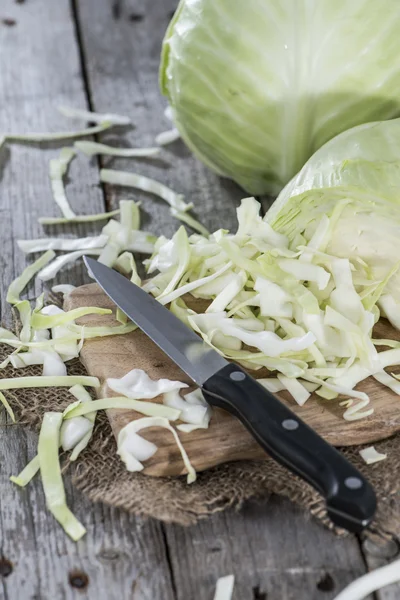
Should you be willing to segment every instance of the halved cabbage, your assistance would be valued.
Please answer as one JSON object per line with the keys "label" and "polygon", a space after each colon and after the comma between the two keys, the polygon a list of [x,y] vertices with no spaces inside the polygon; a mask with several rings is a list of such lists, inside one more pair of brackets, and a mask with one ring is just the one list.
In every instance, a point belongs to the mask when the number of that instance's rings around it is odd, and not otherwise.
{"label": "halved cabbage", "polygon": [[[292,250],[300,240],[308,245],[322,217],[329,217],[329,226],[326,230],[319,251],[344,260],[331,262],[337,293],[336,303],[341,300],[351,312],[360,310],[360,302],[370,310],[376,303],[395,327],[400,325],[400,206],[398,191],[400,184],[400,118],[386,122],[371,123],[353,128],[339,135],[319,149],[285,188],[266,215],[265,220],[277,230],[287,236]],[[355,286],[357,281],[356,275],[361,284],[358,288],[364,288],[357,298],[349,287],[352,276]],[[314,251],[313,262],[323,265],[327,259]],[[346,265],[347,273],[338,265]],[[369,286],[362,286],[367,280],[371,281]],[[348,271],[352,263],[352,274]],[[364,281],[359,277],[365,273]]]}

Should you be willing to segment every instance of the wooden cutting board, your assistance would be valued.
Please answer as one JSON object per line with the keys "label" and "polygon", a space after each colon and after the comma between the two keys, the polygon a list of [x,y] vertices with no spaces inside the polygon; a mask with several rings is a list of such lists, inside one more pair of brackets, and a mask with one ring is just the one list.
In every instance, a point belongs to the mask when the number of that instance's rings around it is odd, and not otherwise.
{"label": "wooden cutting board", "polygon": [[[285,392],[278,393],[278,397],[331,444],[341,446],[369,443],[389,437],[400,430],[400,397],[370,377],[357,388],[368,393],[375,411],[369,418],[358,421],[348,422],[342,418],[344,408],[339,406],[338,400],[324,400],[313,394],[302,408]],[[117,395],[108,389],[105,382],[107,378],[120,378],[134,368],[144,369],[152,379],[165,378],[183,381],[194,387],[186,375],[139,329],[130,334],[87,340],[82,347],[81,359],[89,374],[100,379],[103,385],[98,391],[98,397],[110,397]],[[268,459],[267,455],[237,419],[221,409],[214,409],[209,429],[179,434],[195,470],[203,470],[225,462],[247,459]],[[144,473],[156,476],[179,475],[185,472],[181,456],[170,432],[161,428],[149,428],[139,433],[159,447],[155,455],[145,463]],[[89,284],[75,289],[65,300],[65,310],[86,306],[93,306],[115,309],[114,305],[97,284]],[[107,412],[115,437],[128,422],[143,416],[132,410],[112,409]],[[91,326],[104,325],[119,325],[113,315],[89,315],[78,320],[79,324]],[[387,338],[395,336],[395,331],[382,319],[375,335]],[[266,369],[251,373],[257,378],[268,376]],[[191,307],[196,311],[196,300]],[[160,396],[153,401],[162,402]]]}

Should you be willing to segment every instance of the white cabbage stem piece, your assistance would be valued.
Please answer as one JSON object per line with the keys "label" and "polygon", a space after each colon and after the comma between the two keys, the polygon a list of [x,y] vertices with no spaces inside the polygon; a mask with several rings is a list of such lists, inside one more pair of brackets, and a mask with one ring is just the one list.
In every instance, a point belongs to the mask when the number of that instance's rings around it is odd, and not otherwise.
{"label": "white cabbage stem piece", "polygon": [[213,600],[231,600],[233,592],[234,586],[234,575],[228,575],[223,577],[222,577],[217,580],[215,592]]}
{"label": "white cabbage stem piece", "polygon": [[154,444],[151,444],[136,434],[141,430],[153,426],[168,429],[173,435],[176,443],[179,449],[185,466],[188,473],[187,478],[187,483],[190,484],[196,480],[196,473],[191,463],[175,429],[169,423],[167,419],[160,417],[148,417],[136,420],[129,423],[119,432],[118,439],[118,453],[126,464],[128,471],[140,471],[144,468],[140,460],[146,460],[154,454],[157,448]]}
{"label": "white cabbage stem piece", "polygon": [[112,378],[107,378],[107,384],[110,389],[118,393],[131,398],[142,399],[151,399],[162,394],[189,387],[188,385],[182,382],[166,379],[152,380],[142,369],[133,369],[120,379]]}
{"label": "white cabbage stem piece", "polygon": [[377,462],[379,462],[386,459],[387,455],[386,454],[377,452],[373,445],[369,447],[365,448],[364,448],[359,451],[360,456],[361,456],[366,463],[367,464],[373,464]]}

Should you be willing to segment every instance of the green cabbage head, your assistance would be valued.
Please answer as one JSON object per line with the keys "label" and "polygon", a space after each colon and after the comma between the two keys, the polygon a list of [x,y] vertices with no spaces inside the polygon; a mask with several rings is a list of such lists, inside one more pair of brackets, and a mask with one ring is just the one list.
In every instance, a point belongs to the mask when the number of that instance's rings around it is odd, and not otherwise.
{"label": "green cabbage head", "polygon": [[372,121],[389,119],[400,114],[400,0],[182,0],[168,28],[163,45],[160,78],[162,91],[168,97],[177,127],[186,143],[200,159],[220,174],[232,178],[252,194],[277,194],[317,149],[337,134],[356,125]]}

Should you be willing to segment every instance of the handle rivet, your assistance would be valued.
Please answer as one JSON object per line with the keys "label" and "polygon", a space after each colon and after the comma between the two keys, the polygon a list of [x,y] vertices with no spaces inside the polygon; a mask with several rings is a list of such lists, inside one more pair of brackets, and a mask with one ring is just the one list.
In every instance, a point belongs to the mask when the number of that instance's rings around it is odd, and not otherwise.
{"label": "handle rivet", "polygon": [[292,419],[285,419],[282,423],[282,427],[287,430],[291,431],[295,430],[299,427],[299,423],[296,420]]}
{"label": "handle rivet", "polygon": [[356,490],[361,488],[363,484],[362,480],[356,477],[349,477],[345,479],[344,483],[347,488],[352,490]]}
{"label": "handle rivet", "polygon": [[230,379],[234,381],[242,381],[244,380],[246,376],[245,373],[244,373],[240,371],[232,371],[234,372],[230,373]]}

